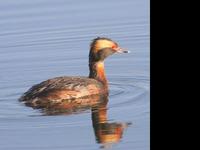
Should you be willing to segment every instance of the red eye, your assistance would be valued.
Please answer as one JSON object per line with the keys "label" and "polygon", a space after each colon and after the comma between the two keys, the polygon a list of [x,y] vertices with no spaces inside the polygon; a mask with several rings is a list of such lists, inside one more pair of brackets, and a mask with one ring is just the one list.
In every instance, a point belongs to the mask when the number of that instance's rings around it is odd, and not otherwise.
{"label": "red eye", "polygon": [[114,45],[113,44],[112,49],[115,49],[116,47],[116,45]]}

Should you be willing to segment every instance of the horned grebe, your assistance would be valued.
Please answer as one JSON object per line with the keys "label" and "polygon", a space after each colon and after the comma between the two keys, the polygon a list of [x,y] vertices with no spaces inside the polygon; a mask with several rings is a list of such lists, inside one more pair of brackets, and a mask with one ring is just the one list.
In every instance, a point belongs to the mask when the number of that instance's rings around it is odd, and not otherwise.
{"label": "horned grebe", "polygon": [[[65,103],[66,108],[71,107],[77,104],[92,103],[91,101],[92,99],[87,97],[104,94],[108,94],[108,84],[105,73],[104,68],[104,59],[116,52],[121,53],[126,53],[129,51],[124,50],[119,47],[117,43],[108,38],[98,37],[92,41],[90,46],[89,59],[89,77],[68,77],[66,76],[53,78],[40,83],[34,86],[21,96],[19,100],[23,102],[28,106],[36,108],[41,108],[53,106],[57,105],[60,106]],[[96,98],[97,100],[100,98]]]}

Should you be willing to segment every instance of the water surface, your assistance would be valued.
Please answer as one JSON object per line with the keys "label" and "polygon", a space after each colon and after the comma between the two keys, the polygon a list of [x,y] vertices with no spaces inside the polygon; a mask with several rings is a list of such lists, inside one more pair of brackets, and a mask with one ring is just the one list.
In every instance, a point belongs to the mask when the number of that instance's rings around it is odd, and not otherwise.
{"label": "water surface", "polygon": [[42,115],[40,110],[29,108],[18,102],[18,98],[29,88],[33,85],[49,78],[65,75],[74,76],[79,75],[84,76],[88,76],[88,55],[90,40],[98,36],[103,36],[108,37],[118,42],[121,46],[131,51],[130,54],[115,55],[107,59],[105,63],[107,76],[110,86],[110,93],[106,111],[107,123],[132,123],[124,131],[120,140],[118,143],[107,145],[109,147],[120,150],[145,150],[149,149],[149,0],[127,0],[123,1],[115,0],[104,0],[98,1],[86,0],[82,1],[66,0],[53,1],[47,0],[20,0],[16,1],[12,0],[0,0],[0,74],[0,149],[5,150],[39,150],[43,149],[62,150],[92,150],[102,148],[102,144],[97,141],[95,136],[90,109],[83,111],[82,113],[69,115]]}

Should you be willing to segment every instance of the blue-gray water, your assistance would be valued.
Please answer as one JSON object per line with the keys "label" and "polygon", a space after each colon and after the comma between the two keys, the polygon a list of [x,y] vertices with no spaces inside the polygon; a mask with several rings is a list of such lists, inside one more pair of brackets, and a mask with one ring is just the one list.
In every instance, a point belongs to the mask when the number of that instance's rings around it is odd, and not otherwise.
{"label": "blue-gray water", "polygon": [[18,102],[18,98],[31,86],[44,80],[58,76],[69,75],[75,75],[88,76],[88,58],[89,44],[94,37],[101,36],[108,37],[118,42],[120,46],[132,51],[128,54],[114,55],[106,60],[106,72],[110,85],[110,93],[107,113],[109,121],[114,122],[130,122],[132,123],[124,132],[120,142],[112,145],[111,149],[122,150],[149,150],[149,60],[149,0],[103,0],[99,1],[89,0],[59,0],[55,1],[51,0],[0,0],[0,150],[39,150],[43,149],[62,150],[90,150],[99,149],[102,145],[96,142],[91,119],[91,111],[87,110],[80,114],[49,116],[43,116],[40,111],[26,106]]}

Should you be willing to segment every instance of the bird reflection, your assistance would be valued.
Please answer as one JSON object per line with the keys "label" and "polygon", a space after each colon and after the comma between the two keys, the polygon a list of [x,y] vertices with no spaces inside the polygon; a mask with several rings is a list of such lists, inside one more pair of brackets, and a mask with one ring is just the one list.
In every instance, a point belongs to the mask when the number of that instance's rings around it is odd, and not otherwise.
{"label": "bird reflection", "polygon": [[102,148],[108,147],[109,146],[115,143],[118,143],[122,137],[124,129],[125,129],[132,123],[122,122],[109,122],[107,118],[107,111],[108,95],[95,95],[95,96],[78,99],[75,101],[58,103],[58,104],[49,105],[45,108],[41,108],[43,115],[64,115],[77,114],[85,112],[87,110],[91,109],[91,115],[92,123],[96,140],[97,143],[102,144]]}
{"label": "bird reflection", "polygon": [[123,131],[132,123],[118,122],[108,122],[107,115],[107,103],[102,103],[96,106],[92,107],[92,121],[95,135],[97,143],[101,143],[103,148],[109,146],[109,144],[118,143],[122,137]]}

